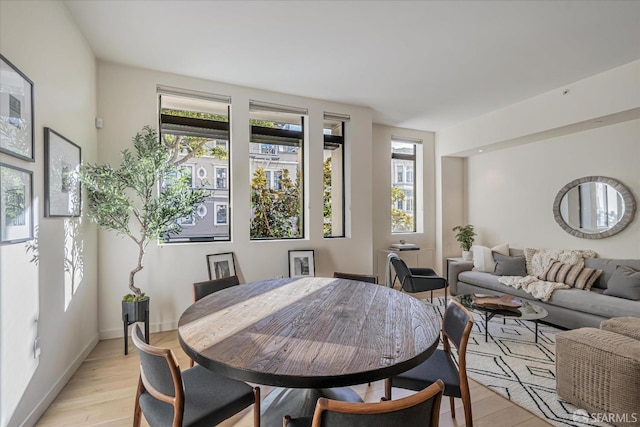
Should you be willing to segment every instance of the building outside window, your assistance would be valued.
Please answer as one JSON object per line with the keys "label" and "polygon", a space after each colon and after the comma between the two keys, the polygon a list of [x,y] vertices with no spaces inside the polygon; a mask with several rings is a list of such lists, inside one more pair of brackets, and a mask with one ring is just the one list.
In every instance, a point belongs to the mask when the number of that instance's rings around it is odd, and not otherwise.
{"label": "building outside window", "polygon": [[228,225],[228,203],[214,203],[215,217],[215,225]]}
{"label": "building outside window", "polygon": [[250,101],[250,126],[251,130],[249,151],[250,163],[250,189],[251,205],[250,236],[252,240],[283,239],[304,238],[304,189],[303,174],[304,120],[307,113],[306,109],[277,106],[256,101]]}
{"label": "building outside window", "polygon": [[168,242],[203,241],[228,241],[231,237],[231,230],[229,218],[230,188],[229,112],[230,98],[198,92],[159,87],[160,121],[160,136],[165,143],[172,148],[174,154],[172,160],[175,164],[183,166],[190,171],[193,188],[206,188],[208,196],[197,208],[193,216],[179,220],[184,229],[178,234],[166,236],[164,240]]}
{"label": "building outside window", "polygon": [[416,166],[416,142],[406,141],[394,138],[391,142],[391,168],[392,174],[391,178],[392,194],[391,214],[392,226],[392,233],[408,233],[416,231],[416,224],[414,212],[414,206],[416,198],[416,190],[414,177],[414,173]]}
{"label": "building outside window", "polygon": [[345,237],[344,184],[345,171],[344,173],[345,122],[350,117],[325,112],[323,129],[324,139],[323,162],[323,234],[325,238]]}
{"label": "building outside window", "polygon": [[228,189],[228,185],[227,176],[228,169],[225,165],[225,167],[215,167],[216,179],[216,189]]}

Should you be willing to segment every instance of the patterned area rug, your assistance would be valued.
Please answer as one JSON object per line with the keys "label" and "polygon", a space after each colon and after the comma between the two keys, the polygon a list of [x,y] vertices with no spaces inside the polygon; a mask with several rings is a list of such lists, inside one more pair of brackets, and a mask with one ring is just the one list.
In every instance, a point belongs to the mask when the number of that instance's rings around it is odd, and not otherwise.
{"label": "patterned area rug", "polygon": [[[531,321],[508,319],[503,323],[502,317],[498,316],[489,321],[489,339],[485,342],[484,318],[474,312],[475,322],[467,349],[467,373],[473,379],[552,424],[561,427],[607,427],[611,425],[592,419],[588,416],[587,412],[561,400],[556,394],[555,365],[555,335],[560,329],[539,323],[538,343],[535,343],[535,324]],[[442,316],[444,309],[444,298],[434,298],[433,305],[427,304]]]}

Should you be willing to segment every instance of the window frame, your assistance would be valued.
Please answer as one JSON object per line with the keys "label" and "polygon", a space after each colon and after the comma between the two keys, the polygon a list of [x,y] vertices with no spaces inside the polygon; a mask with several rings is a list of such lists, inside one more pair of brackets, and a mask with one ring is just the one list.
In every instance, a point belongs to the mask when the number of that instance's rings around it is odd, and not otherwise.
{"label": "window frame", "polygon": [[[392,137],[390,141],[391,163],[393,172],[391,186],[391,190],[396,187],[396,184],[401,184],[404,186],[410,185],[412,188],[413,196],[412,200],[413,204],[412,217],[413,215],[413,229],[409,231],[393,231],[393,218],[391,225],[391,234],[410,234],[418,232],[418,222],[415,208],[417,205],[418,198],[416,180],[415,178],[417,170],[417,145],[421,144],[421,141],[414,140],[395,137]],[[404,168],[403,165],[396,165],[394,160],[412,161],[413,178],[411,182],[403,181],[396,181],[398,174],[398,167],[402,167],[404,175],[408,168]],[[393,146],[394,142],[406,144],[412,144],[413,148],[413,153],[411,154],[394,152]],[[407,212],[407,209],[397,209]],[[403,202],[403,206],[407,205]]]}
{"label": "window frame", "polygon": [[[342,233],[339,235],[333,235],[325,236],[323,231],[323,238],[327,239],[338,238],[345,238],[347,234],[346,233],[346,180],[347,176],[345,167],[346,163],[345,159],[346,155],[346,144],[345,140],[346,122],[344,118],[340,120],[341,124],[341,135],[336,135],[323,133],[323,151],[332,146],[340,145],[342,149],[342,153],[340,165],[342,172],[341,199],[342,207],[342,211],[339,219],[342,223]],[[323,216],[323,225],[324,223],[324,214]],[[325,119],[327,114],[325,113]]]}

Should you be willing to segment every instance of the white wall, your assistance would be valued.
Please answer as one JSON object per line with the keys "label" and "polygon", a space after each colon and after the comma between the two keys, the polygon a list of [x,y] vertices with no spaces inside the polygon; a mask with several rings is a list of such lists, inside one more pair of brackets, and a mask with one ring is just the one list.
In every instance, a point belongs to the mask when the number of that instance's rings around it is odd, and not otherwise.
{"label": "white wall", "polygon": [[[98,115],[104,119],[104,128],[98,132],[100,162],[119,164],[120,151],[131,146],[131,138],[145,125],[157,126],[158,118],[156,86],[162,85],[232,96],[232,126],[231,156],[232,166],[232,242],[177,244],[158,246],[154,243],[149,246],[144,269],[136,275],[136,283],[151,296],[151,330],[155,331],[175,328],[180,315],[192,301],[191,283],[208,279],[205,254],[235,252],[236,265],[241,281],[246,282],[288,275],[288,249],[315,249],[316,275],[332,275],[334,271],[373,273],[372,226],[372,199],[371,168],[372,112],[367,108],[326,102],[318,100],[280,94],[159,72],[100,62],[98,66]],[[310,137],[305,148],[309,161],[305,172],[307,189],[306,214],[307,238],[302,240],[270,241],[249,241],[250,210],[249,185],[249,116],[248,105],[249,99],[309,109],[308,129]],[[351,115],[346,131],[347,205],[347,238],[323,239],[323,220],[322,205],[323,115],[324,111]],[[135,265],[136,246],[131,242],[110,232],[101,231],[99,250],[99,327],[101,339],[122,336],[122,327],[120,301],[128,291],[128,273]]]}
{"label": "white wall", "polygon": [[638,167],[640,156],[640,119],[609,126],[472,157],[468,159],[468,173],[467,182],[469,207],[468,212],[469,222],[475,225],[478,233],[477,243],[490,246],[507,242],[513,247],[594,249],[601,258],[640,258],[640,219],[636,218],[630,226],[617,235],[604,239],[590,240],[573,237],[560,228],[553,217],[552,205],[557,192],[570,181],[586,176],[601,175],[619,180],[629,188],[638,202],[640,198],[640,171]]}
{"label": "white wall", "polygon": [[[574,238],[563,231],[554,221],[551,210],[554,197],[560,188],[574,179],[591,175],[602,175],[617,179],[627,185],[638,199],[640,192],[637,164],[640,135],[637,123],[640,118],[640,60],[624,65],[440,131],[436,136],[436,157],[442,171],[437,177],[438,197],[441,221],[438,225],[439,250],[440,262],[450,254],[446,248],[456,244],[445,220],[450,215],[475,225],[480,233],[475,243],[490,245],[507,242],[515,247],[592,248],[602,257],[639,257],[639,219],[618,235],[598,241]],[[469,157],[459,174],[451,174],[444,170],[454,156]],[[445,191],[464,195],[463,213],[458,197],[446,197]]]}
{"label": "white wall", "polygon": [[[43,127],[50,127],[82,147],[83,160],[96,161],[96,131],[94,125],[96,106],[96,63],[93,55],[60,2],[42,1],[23,2],[0,1],[0,52],[34,82],[35,105],[35,163],[26,162],[0,153],[0,161],[33,171],[35,223],[38,227],[39,263],[33,263],[24,243],[0,246],[0,299],[1,303],[0,366],[0,422],[2,426],[32,425],[45,409],[97,341],[97,290],[96,281],[97,239],[95,227],[82,223],[76,242],[83,246],[84,267],[81,280],[74,295],[68,288],[69,279],[64,270],[65,244],[71,244],[71,236],[65,234],[65,218],[44,218],[44,140]],[[40,336],[41,356],[34,359],[33,347],[36,336]]]}
{"label": "white wall", "polygon": [[[435,192],[434,133],[386,126],[375,124],[373,128],[373,202],[372,206],[373,216],[373,246],[375,250],[386,249],[393,243],[398,243],[400,239],[417,244],[426,254],[426,260],[420,263],[428,267],[433,266],[433,255],[435,251],[435,227],[436,219]],[[416,213],[418,233],[399,233],[395,234],[391,232],[391,136],[422,140],[421,148],[422,153],[416,157],[417,169],[422,171],[422,179],[416,185]],[[384,270],[379,265],[377,271]],[[421,207],[421,212],[417,211]]]}

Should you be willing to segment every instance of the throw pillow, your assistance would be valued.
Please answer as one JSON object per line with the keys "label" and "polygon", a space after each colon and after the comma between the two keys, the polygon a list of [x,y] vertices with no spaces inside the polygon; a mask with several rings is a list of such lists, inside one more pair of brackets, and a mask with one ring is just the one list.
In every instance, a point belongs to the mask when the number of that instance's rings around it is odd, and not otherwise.
{"label": "throw pillow", "polygon": [[552,261],[547,268],[538,278],[541,280],[565,284],[578,289],[590,290],[592,286],[602,273],[602,270],[598,270],[591,268],[583,267],[579,265],[574,265],[562,263],[558,261]]}
{"label": "throw pillow", "polygon": [[547,249],[543,249],[525,248],[524,253],[526,260],[527,274],[538,277],[543,273],[552,261],[558,261],[567,264],[584,266],[584,258],[595,258],[596,254],[594,250],[569,250]]}
{"label": "throw pillow", "polygon": [[493,255],[496,262],[495,275],[504,276],[527,276],[525,257],[523,256],[517,256],[511,257],[502,255],[494,251]]}
{"label": "throw pillow", "polygon": [[635,270],[630,267],[622,265],[618,265],[612,276],[607,283],[607,288],[603,293],[607,295],[633,300],[640,300],[640,271]]}
{"label": "throw pillow", "polygon": [[495,262],[492,251],[508,256],[509,254],[509,244],[503,244],[490,248],[485,246],[473,245],[471,249],[473,253],[474,270],[480,272],[486,272],[493,273],[495,270]]}

